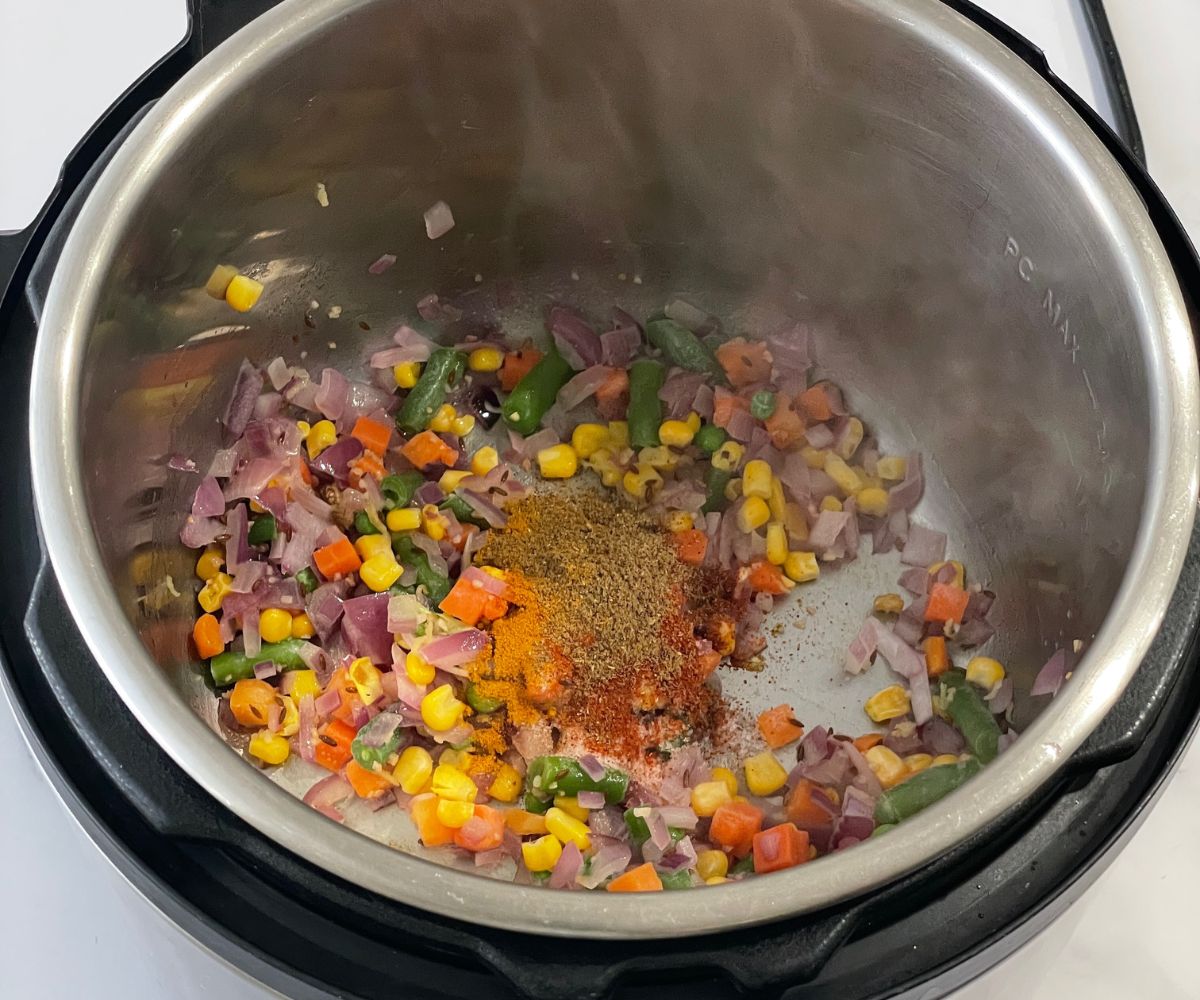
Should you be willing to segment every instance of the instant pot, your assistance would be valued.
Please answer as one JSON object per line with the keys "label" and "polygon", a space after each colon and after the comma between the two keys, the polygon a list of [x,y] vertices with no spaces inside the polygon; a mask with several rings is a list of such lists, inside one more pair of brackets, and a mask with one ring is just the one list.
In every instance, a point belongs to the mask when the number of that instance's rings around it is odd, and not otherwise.
{"label": "instant pot", "polygon": [[[155,106],[180,76],[256,11],[197,3],[190,37],[120,101],[69,159],[59,189],[31,229],[0,241],[0,348],[12,412],[31,414],[0,509],[10,540],[2,630],[6,687],[45,770],[91,835],[145,894],[199,939],[287,993],[574,996],[661,991],[807,996],[937,996],[1017,946],[1082,890],[1135,827],[1189,740],[1200,698],[1192,667],[1200,586],[1195,529],[1195,365],[1190,344],[1200,273],[1186,238],[1134,154],[1050,73],[1038,52],[969,5],[915,0],[761,4],[759,24],[742,28],[729,5],[701,5],[714,31],[683,30],[666,4],[533,10],[493,3],[461,16],[454,6],[291,0],[239,36]],[[222,372],[247,352],[284,352],[311,300],[362,302],[363,322],[388,318],[365,272],[386,224],[441,187],[481,234],[432,253],[400,235],[406,290],[390,286],[394,315],[431,287],[468,286],[477,270],[555,290],[571,264],[596,274],[631,260],[653,295],[674,281],[736,302],[756,285],[796,281],[779,267],[801,240],[823,246],[804,276],[812,288],[838,288],[841,322],[828,362],[876,403],[875,423],[907,426],[941,467],[940,514],[967,494],[957,527],[1019,591],[1016,639],[1082,636],[1093,646],[1050,711],[1023,705],[1025,738],[942,810],[803,874],[640,904],[516,889],[436,869],[337,829],[269,787],[199,726],[179,616],[153,583],[181,562],[168,544],[184,484],[163,471],[168,451],[203,446],[207,416],[223,401]],[[236,327],[187,294],[216,256],[264,261],[265,307]],[[287,220],[317,180],[356,207],[317,244]],[[922,375],[942,361],[943,397],[917,407]],[[679,101],[680,82],[712,88],[712,102]],[[378,120],[383,108],[414,126],[407,134]],[[334,341],[304,345],[336,364]],[[400,85],[377,76],[392,55]],[[756,115],[736,117],[749,92]]]}

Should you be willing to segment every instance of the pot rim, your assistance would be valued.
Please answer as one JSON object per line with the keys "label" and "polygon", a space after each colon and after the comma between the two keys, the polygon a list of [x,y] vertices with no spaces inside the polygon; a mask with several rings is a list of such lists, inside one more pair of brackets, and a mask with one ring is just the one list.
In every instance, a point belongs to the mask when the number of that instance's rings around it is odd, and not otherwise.
{"label": "pot rim", "polygon": [[90,525],[79,466],[78,407],[84,349],[108,266],[130,217],[173,145],[203,119],[203,106],[237,91],[245,77],[373,0],[286,0],[226,41],[192,69],[145,115],[104,170],[68,236],[46,300],[33,365],[30,404],[30,440],[35,500],[45,544],[72,615],[107,678],[146,731],[213,798],[273,841],[353,884],[400,902],[467,922],[554,936],[667,938],[729,930],[810,912],[868,892],[913,871],[1017,806],[1049,779],[1095,728],[1126,687],[1160,625],[1186,554],[1200,486],[1200,403],[1191,325],[1170,260],[1133,186],[1087,125],[1031,68],[972,23],[936,0],[852,0],[920,35],[929,46],[953,50],[1055,144],[1065,167],[1086,190],[1101,223],[1124,248],[1124,275],[1140,314],[1139,335],[1150,387],[1151,438],[1145,502],[1130,562],[1106,620],[1064,690],[985,774],[947,797],[944,808],[920,814],[889,835],[766,880],[752,879],[724,887],[721,907],[698,907],[686,892],[633,898],[605,893],[554,892],[503,883],[403,853],[331,822],[241,761],[180,697],[143,646],[111,589]]}

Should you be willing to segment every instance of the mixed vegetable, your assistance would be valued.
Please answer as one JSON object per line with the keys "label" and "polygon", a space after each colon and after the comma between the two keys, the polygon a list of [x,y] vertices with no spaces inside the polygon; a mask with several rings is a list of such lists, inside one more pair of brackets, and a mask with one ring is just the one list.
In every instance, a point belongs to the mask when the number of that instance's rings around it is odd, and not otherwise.
{"label": "mixed vegetable", "polygon": [[[196,492],[180,538],[198,550],[199,609],[192,637],[222,701],[222,716],[262,766],[278,766],[296,755],[328,772],[304,799],[338,822],[348,799],[408,810],[423,845],[471,852],[478,866],[512,864],[515,878],[559,887],[634,892],[712,884],[791,867],[884,832],[952,791],[1016,737],[1005,718],[1013,688],[997,660],[975,655],[959,670],[953,660],[990,639],[991,595],[946,556],[946,536],[909,520],[923,490],[920,455],[883,455],[833,383],[811,379],[806,330],[798,325],[765,339],[721,338],[696,307],[677,301],[642,325],[619,309],[603,333],[572,309],[550,309],[547,346],[511,345],[494,333],[442,347],[406,325],[370,361],[374,382],[353,382],[330,367],[317,380],[278,357],[262,370],[244,361],[223,421],[233,443],[217,453]],[[491,682],[497,625],[522,609],[520,580],[481,557],[524,497],[586,473],[592,487],[651,515],[681,564],[718,581],[727,615],[687,633],[685,657],[701,665],[697,684],[721,663],[755,667],[765,644],[759,627],[776,600],[858,554],[863,534],[876,554],[902,547],[901,594],[882,594],[846,653],[846,671],[860,673],[879,655],[898,677],[866,702],[865,713],[878,728],[854,738],[803,726],[783,704],[758,717],[762,751],[742,757],[735,774],[728,750],[683,739],[649,748],[638,762],[565,751],[554,713],[564,694],[532,698],[537,717],[518,717],[516,701]],[[624,705],[630,715],[663,709]]]}

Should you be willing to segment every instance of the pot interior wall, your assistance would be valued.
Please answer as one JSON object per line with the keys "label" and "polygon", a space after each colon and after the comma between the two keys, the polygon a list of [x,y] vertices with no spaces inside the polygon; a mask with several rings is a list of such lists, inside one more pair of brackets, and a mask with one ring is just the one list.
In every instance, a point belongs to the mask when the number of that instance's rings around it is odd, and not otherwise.
{"label": "pot interior wall", "polygon": [[[165,469],[166,457],[182,452],[204,469],[221,440],[217,420],[242,357],[264,364],[276,355],[355,372],[429,291],[460,303],[473,318],[500,318],[506,330],[538,332],[543,306],[554,298],[579,304],[600,320],[614,302],[643,315],[678,294],[722,316],[728,330],[755,334],[794,316],[811,322],[820,370],[840,382],[888,451],[924,451],[930,479],[922,520],[952,533],[951,552],[998,594],[996,650],[1016,679],[1019,729],[1038,711],[1027,695],[1034,674],[1055,647],[1096,632],[1121,582],[1142,507],[1151,431],[1136,305],[1122,279],[1122,249],[1098,212],[1100,195],[1079,181],[1073,155],[1010,110],[985,68],[931,45],[884,2],[758,0],[751,6],[675,0],[565,4],[369,4],[289,51],[272,52],[236,87],[218,88],[153,172],[148,196],[120,242],[89,345],[80,408],[87,500],[109,573],[148,649],[202,713],[213,709],[186,643],[193,614],[193,557],[175,541],[197,479]],[[862,728],[862,688],[836,681],[839,655],[878,592],[895,589],[896,563],[870,560],[805,590],[809,627],[778,647],[764,704],[792,696],[808,722]],[[262,302],[245,316],[205,296],[201,287],[215,263],[230,263],[266,282]],[[452,205],[458,226],[436,243],[426,239],[421,213],[440,198]],[[398,256],[391,271],[371,276],[366,267],[385,251]],[[331,203],[321,208],[313,192],[320,181]]]}

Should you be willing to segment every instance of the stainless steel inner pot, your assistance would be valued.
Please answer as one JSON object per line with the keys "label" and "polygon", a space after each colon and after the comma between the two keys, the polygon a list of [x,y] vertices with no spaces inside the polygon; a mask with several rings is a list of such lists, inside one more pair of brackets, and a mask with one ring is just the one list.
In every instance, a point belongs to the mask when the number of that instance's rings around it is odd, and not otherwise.
{"label": "stainless steel inner pot", "polygon": [[[281,844],[363,888],[477,923],[565,935],[674,937],[761,922],[829,905],[920,866],[1031,794],[1081,742],[1122,692],[1161,620],[1189,535],[1197,491],[1197,385],[1190,324],[1165,253],[1132,187],[1086,126],[1024,63],[936,0],[671,0],[544,4],[289,0],[217,49],[152,108],[106,169],[72,231],[49,293],[35,362],[31,422],[37,504],[46,543],[73,614],[108,678],[146,729],[213,797]],[[922,518],[951,532],[953,551],[998,592],[996,650],[1016,678],[1019,742],[967,787],[885,838],[786,873],[709,892],[633,899],[515,887],[435,864],[332,824],[242,761],[212,732],[212,700],[186,650],[193,605],[192,557],[175,540],[197,479],[165,469],[175,451],[205,465],[219,442],[217,419],[242,356],[264,363],[277,354],[352,369],[429,293],[512,298],[508,326],[531,325],[552,296],[600,311],[615,301],[644,312],[680,294],[749,331],[789,313],[812,322],[821,369],[841,382],[889,449],[922,449],[932,470]],[[725,681],[761,705],[790,698],[804,721],[860,728],[862,695],[886,682],[881,664],[855,685],[838,678],[839,655],[879,589],[893,589],[896,565],[867,558],[811,588],[789,611],[808,626],[771,650],[771,688]],[[262,302],[245,316],[207,298],[201,286],[215,263],[233,263],[266,283]],[[1033,675],[1053,649],[1080,638],[1088,651],[1055,701],[1027,697]],[[439,198],[452,205],[458,227],[436,243],[425,238],[421,213]],[[412,850],[411,833],[394,826],[366,832]],[[374,277],[366,267],[384,251],[398,255],[394,269]]]}

